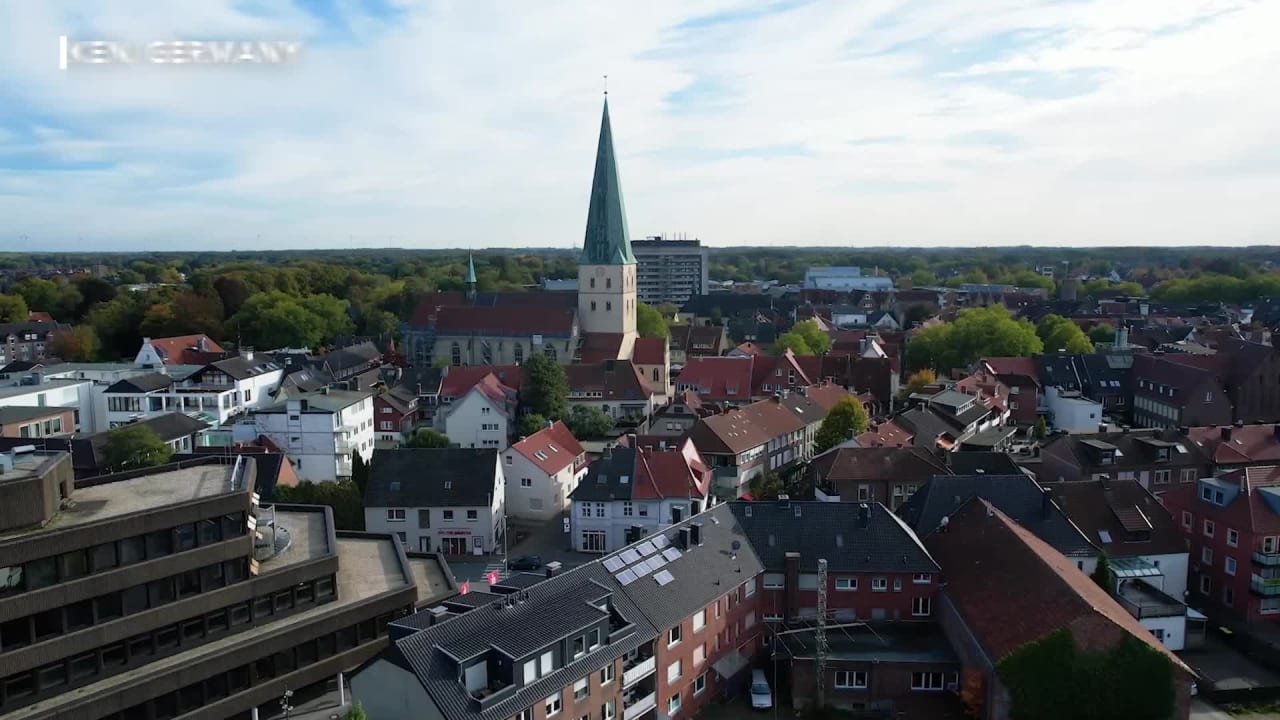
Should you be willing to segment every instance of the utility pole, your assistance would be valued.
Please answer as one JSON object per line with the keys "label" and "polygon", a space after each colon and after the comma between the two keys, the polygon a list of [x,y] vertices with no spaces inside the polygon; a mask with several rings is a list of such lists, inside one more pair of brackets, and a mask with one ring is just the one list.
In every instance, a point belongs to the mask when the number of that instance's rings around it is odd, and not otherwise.
{"label": "utility pole", "polygon": [[828,655],[827,626],[827,606],[828,602],[827,583],[827,559],[818,559],[817,595],[817,623],[815,635],[816,649],[816,686],[817,708],[820,713],[825,706],[825,696],[826,682],[825,673]]}
{"label": "utility pole", "polygon": [[284,714],[285,720],[289,720],[291,713],[295,708],[290,702],[293,695],[293,690],[286,689],[280,701],[281,709]]}

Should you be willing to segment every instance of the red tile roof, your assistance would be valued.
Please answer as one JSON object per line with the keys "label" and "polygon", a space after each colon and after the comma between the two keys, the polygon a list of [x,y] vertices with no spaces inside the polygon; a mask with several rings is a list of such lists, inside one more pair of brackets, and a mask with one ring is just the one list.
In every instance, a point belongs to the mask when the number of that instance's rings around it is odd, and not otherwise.
{"label": "red tile roof", "polygon": [[914,433],[891,419],[869,429],[854,438],[860,447],[911,447],[914,439]]}
{"label": "red tile roof", "polygon": [[571,310],[513,306],[491,307],[448,306],[439,308],[435,315],[434,326],[438,335],[468,335],[501,334],[523,337],[538,334],[566,337],[573,335],[577,315]]}
{"label": "red tile roof", "polygon": [[[225,352],[219,345],[206,335],[202,334],[189,335],[164,338],[151,338],[150,343],[158,352],[166,365],[179,364],[201,364],[195,361],[197,355],[204,353],[220,353]],[[204,348],[200,347],[201,338],[204,342]]]}
{"label": "red tile roof", "polygon": [[926,483],[932,476],[951,474],[945,463],[928,449],[912,447],[903,448],[889,447],[851,447],[836,449],[822,454],[811,462],[819,478],[837,483],[841,482],[892,479],[896,482]]}
{"label": "red tile roof", "polygon": [[710,487],[712,471],[705,463],[693,443],[686,439],[679,448],[664,451],[647,448],[641,448],[636,457],[636,478],[632,494],[632,499],[659,499],[669,497],[687,497],[702,498],[706,497]]}
{"label": "red tile roof", "polygon": [[632,357],[634,363],[646,365],[661,365],[667,362],[668,352],[668,340],[664,338],[642,338],[636,339]]}
{"label": "red tile roof", "polygon": [[764,354],[765,351],[763,347],[751,341],[746,341],[736,346],[734,349],[748,355],[759,355]]}
{"label": "red tile roof", "polygon": [[982,360],[993,374],[997,375],[1018,376],[1025,377],[1038,382],[1039,376],[1037,365],[1032,357],[989,357]]}
{"label": "red tile roof", "polygon": [[48,312],[36,311],[29,311],[28,316],[28,322],[54,322],[53,318]]}
{"label": "red tile roof", "polygon": [[453,291],[438,291],[424,294],[418,303],[408,325],[415,327],[428,327],[435,325],[435,316],[441,307],[466,305],[466,297],[463,292]]}
{"label": "red tile roof", "polygon": [[712,401],[746,401],[750,399],[752,391],[752,371],[755,357],[696,357],[688,359],[675,382],[678,388],[694,389],[703,400]]}
{"label": "red tile roof", "polygon": [[1225,464],[1234,464],[1248,462],[1280,462],[1280,436],[1274,425],[1248,425],[1230,428],[1230,440],[1222,440],[1222,429],[1213,425],[1189,428],[1188,435],[1192,442],[1216,463]]}
{"label": "red tile roof", "polygon": [[472,387],[491,374],[502,384],[518,392],[522,386],[524,377],[522,367],[514,365],[483,365],[479,366],[447,367],[447,372],[441,380],[439,393],[440,397],[460,398]]}
{"label": "red tile roof", "polygon": [[513,444],[510,449],[522,455],[548,475],[554,475],[572,464],[580,458],[584,458],[585,450],[563,422],[557,421],[550,426]]}
{"label": "red tile roof", "polygon": [[585,333],[583,337],[583,341],[580,347],[579,354],[580,361],[584,363],[594,363],[609,359],[618,359],[623,341],[624,335],[620,333]]}
{"label": "red tile roof", "polygon": [[514,411],[518,400],[516,390],[501,383],[491,372],[470,388],[468,392],[478,392],[490,400],[492,405],[502,414],[509,417]]}
{"label": "red tile roof", "polygon": [[564,366],[572,399],[572,393],[584,393],[599,392],[602,396],[596,397],[579,398],[591,400],[648,400],[655,392],[644,379],[631,360],[605,360],[600,362],[575,364]]}
{"label": "red tile roof", "polygon": [[729,453],[739,453],[769,442],[788,433],[802,430],[806,424],[785,406],[773,399],[766,399],[738,408],[732,408],[722,414],[702,418],[692,428],[689,435],[703,452]]}
{"label": "red tile roof", "polygon": [[[777,385],[795,386],[810,385],[814,381],[807,374],[792,351],[788,349],[782,356],[760,356],[753,358],[752,379],[752,394],[757,395],[765,395],[776,390]],[[766,392],[763,388],[764,384],[769,384],[772,389]]]}
{"label": "red tile roof", "polygon": [[948,595],[970,631],[996,663],[1022,646],[1088,617],[1098,616],[1169,657],[1175,666],[1190,674],[1190,670],[1107,593],[1071,561],[983,499],[973,497],[950,516],[946,529],[934,532],[925,541],[927,548],[942,567]]}

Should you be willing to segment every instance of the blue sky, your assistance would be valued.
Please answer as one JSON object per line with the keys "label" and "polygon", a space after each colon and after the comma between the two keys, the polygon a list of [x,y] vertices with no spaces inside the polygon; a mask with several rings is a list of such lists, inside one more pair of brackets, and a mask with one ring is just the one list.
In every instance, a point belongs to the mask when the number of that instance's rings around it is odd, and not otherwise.
{"label": "blue sky", "polygon": [[[653,0],[647,2],[328,0],[45,0],[0,6],[0,250],[17,250],[24,235],[39,249],[190,249],[276,247],[577,247],[582,241],[604,73],[609,75],[610,105],[631,230],[637,235],[681,232],[715,245],[877,246],[1263,244],[1276,242],[1279,204],[1280,50],[1266,32],[1280,25],[1280,3],[1261,0]],[[300,61],[287,67],[56,68],[57,37],[88,39],[290,39],[306,44]]]}

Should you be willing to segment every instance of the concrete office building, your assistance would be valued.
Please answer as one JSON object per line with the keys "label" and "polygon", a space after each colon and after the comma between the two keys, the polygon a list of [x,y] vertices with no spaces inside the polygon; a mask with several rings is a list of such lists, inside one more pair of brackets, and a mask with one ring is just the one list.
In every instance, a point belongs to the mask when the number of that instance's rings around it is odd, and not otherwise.
{"label": "concrete office building", "polygon": [[[65,720],[249,719],[279,710],[279,699],[288,688],[302,700],[380,652],[386,645],[386,623],[424,603],[441,601],[449,572],[433,558],[408,558],[390,536],[337,532],[329,508],[305,506],[259,508],[254,490],[258,465],[253,457],[200,459],[74,483],[68,453],[35,451],[0,456],[0,715],[8,720],[56,717]],[[437,588],[436,598],[419,598],[418,588]]]}
{"label": "concrete office building", "polygon": [[708,294],[708,263],[707,249],[701,246],[700,240],[671,239],[655,236],[631,242],[631,248],[637,262],[637,286],[640,301],[652,305],[668,302],[681,305],[692,296]]}

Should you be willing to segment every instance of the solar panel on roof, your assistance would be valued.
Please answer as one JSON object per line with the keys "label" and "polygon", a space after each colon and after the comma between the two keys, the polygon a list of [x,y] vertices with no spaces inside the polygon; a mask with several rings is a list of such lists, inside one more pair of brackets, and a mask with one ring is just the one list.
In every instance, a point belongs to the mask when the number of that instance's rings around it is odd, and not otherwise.
{"label": "solar panel on roof", "polygon": [[640,554],[630,547],[621,552],[619,556],[624,563],[629,564],[633,563],[640,559]]}
{"label": "solar panel on roof", "polygon": [[654,575],[654,578],[660,586],[664,586],[669,583],[675,581],[673,576],[668,570],[662,570]]}
{"label": "solar panel on roof", "polygon": [[647,540],[637,545],[636,550],[643,556],[653,555],[658,550],[651,541]]}
{"label": "solar panel on roof", "polygon": [[670,547],[662,551],[662,557],[669,561],[673,561],[682,556],[679,550],[673,547]]}
{"label": "solar panel on roof", "polygon": [[663,556],[656,555],[647,560],[646,563],[650,572],[655,571],[667,564],[667,561]]}
{"label": "solar panel on roof", "polygon": [[629,568],[634,574],[640,577],[646,576],[651,572],[651,568],[649,568],[647,561],[643,561]]}
{"label": "solar panel on roof", "polygon": [[631,569],[626,569],[616,575],[615,577],[621,585],[627,585],[639,578],[636,573]]}
{"label": "solar panel on roof", "polygon": [[612,557],[606,558],[603,564],[609,572],[616,573],[626,565],[620,558],[613,556]]}
{"label": "solar panel on roof", "polygon": [[651,540],[655,547],[659,549],[667,547],[670,543],[670,542],[666,536],[661,534],[653,537]]}

